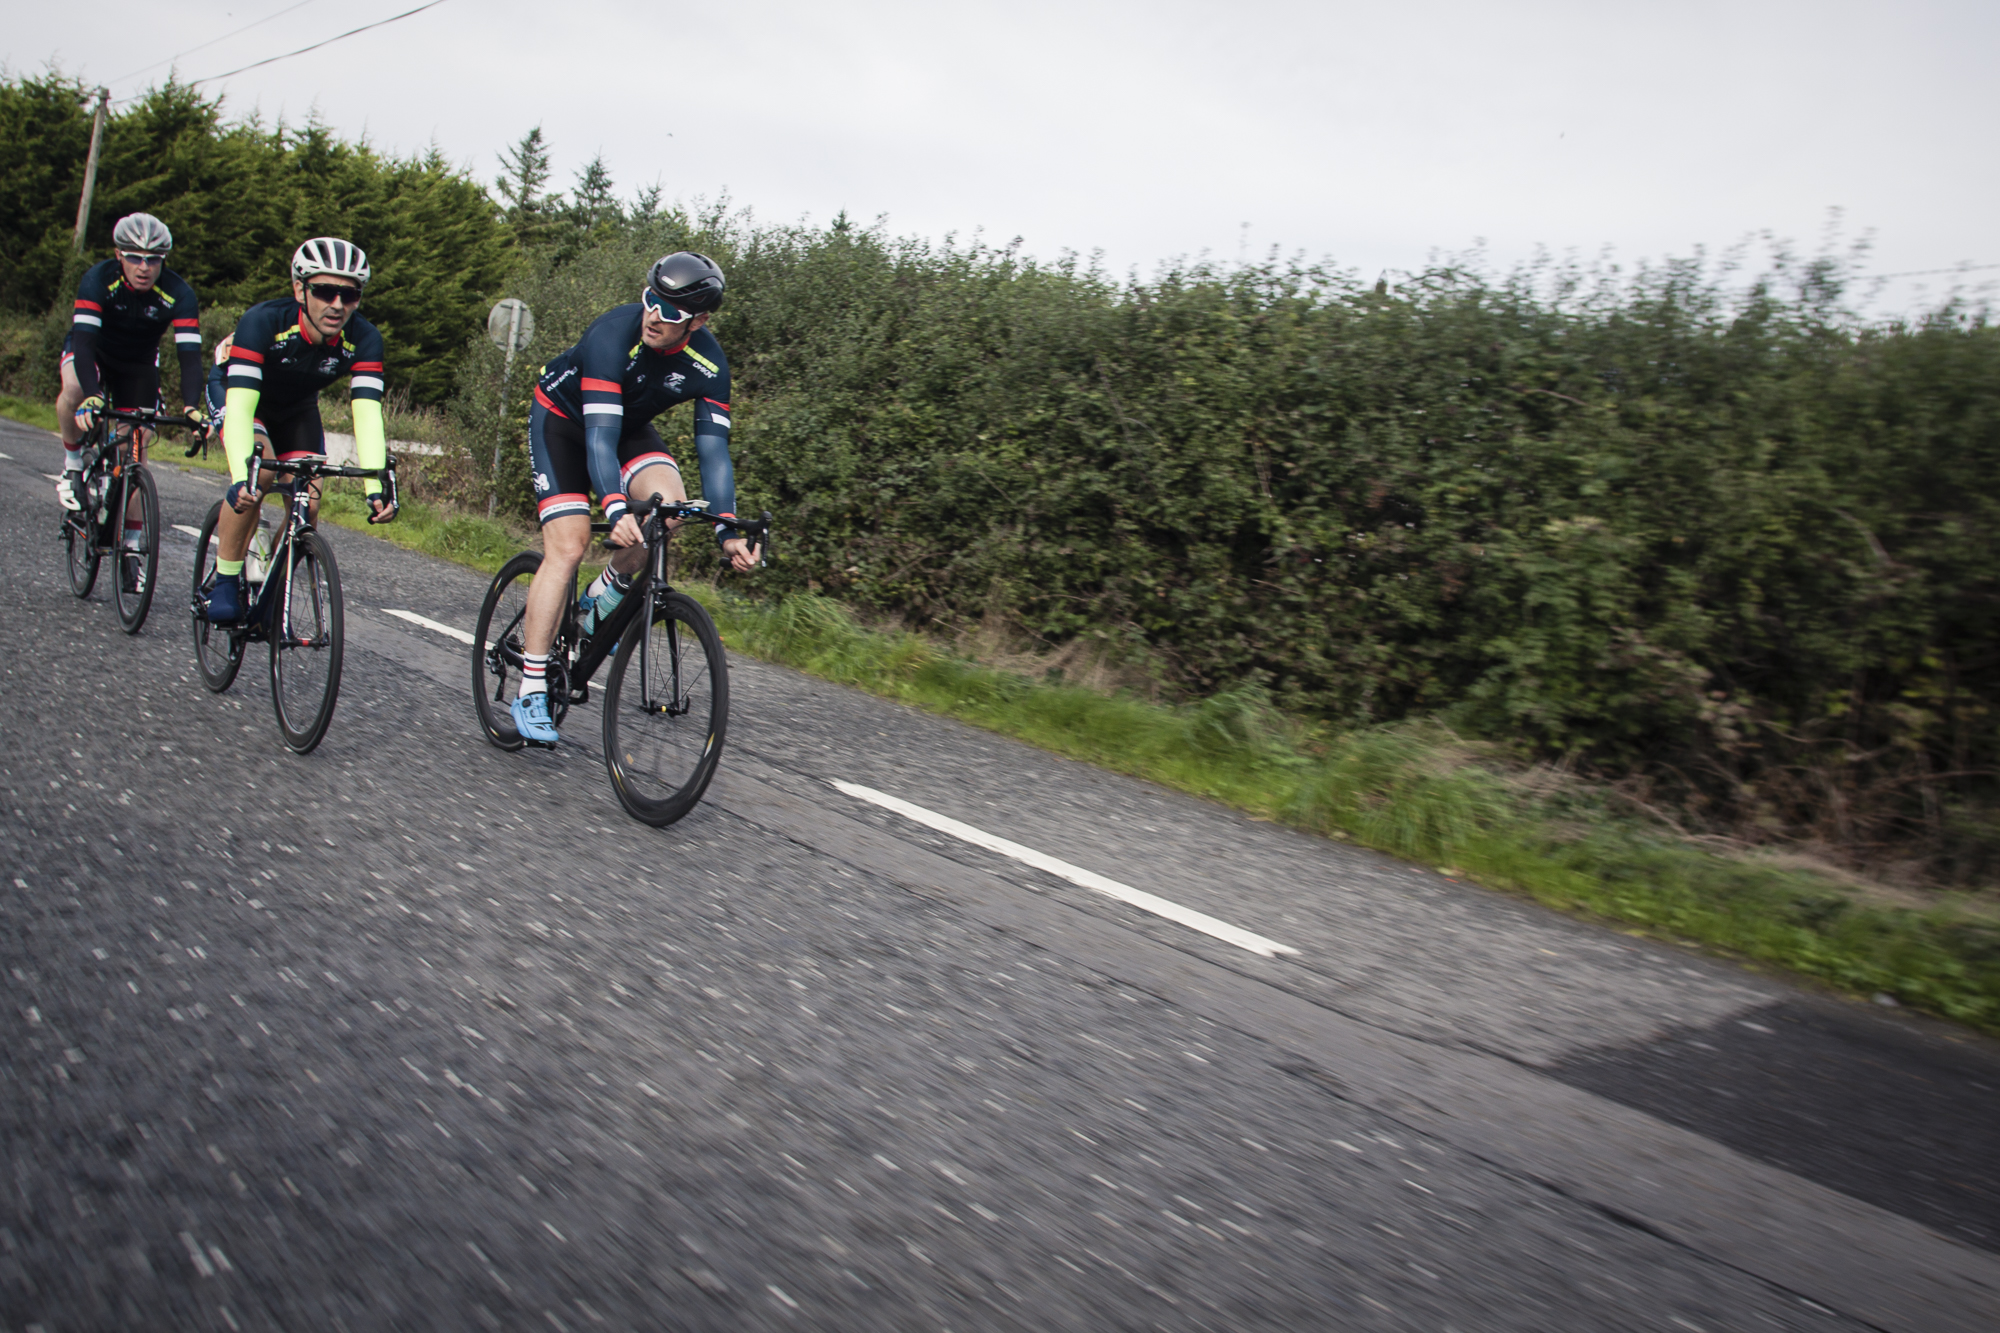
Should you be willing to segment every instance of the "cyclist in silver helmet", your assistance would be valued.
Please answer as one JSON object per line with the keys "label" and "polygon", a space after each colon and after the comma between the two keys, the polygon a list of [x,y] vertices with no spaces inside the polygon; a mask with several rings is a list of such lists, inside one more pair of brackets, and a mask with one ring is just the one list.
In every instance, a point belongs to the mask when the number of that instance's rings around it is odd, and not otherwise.
{"label": "cyclist in silver helmet", "polygon": [[[163,334],[172,329],[179,364],[184,412],[199,425],[205,424],[198,299],[190,284],[164,264],[174,242],[168,226],[150,214],[136,212],[119,220],[113,231],[114,255],[88,269],[78,284],[70,330],[62,346],[56,413],[65,452],[65,471],[56,489],[65,508],[80,508],[74,485],[81,465],[79,442],[107,405],[130,409],[151,409],[159,405],[158,345]],[[138,442],[140,459],[151,432],[141,432]]]}

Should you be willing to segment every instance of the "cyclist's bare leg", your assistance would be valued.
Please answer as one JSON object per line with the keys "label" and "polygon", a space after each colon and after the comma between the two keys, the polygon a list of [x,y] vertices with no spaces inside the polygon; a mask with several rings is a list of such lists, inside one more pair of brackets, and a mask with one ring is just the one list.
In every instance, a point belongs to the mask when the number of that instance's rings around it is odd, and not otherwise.
{"label": "cyclist's bare leg", "polygon": [[[239,514],[225,503],[218,518],[216,531],[217,557],[223,560],[238,561],[244,559],[252,536],[257,526],[262,501],[259,505]],[[265,457],[273,457],[268,437],[259,431],[255,437],[257,453]],[[273,488],[277,485],[269,473],[258,473],[253,478],[254,483]],[[312,516],[317,518],[317,491],[315,489]]]}
{"label": "cyclist's bare leg", "polygon": [[534,576],[527,595],[523,628],[524,650],[532,656],[548,655],[564,610],[576,596],[575,576],[591,537],[589,515],[569,514],[550,520],[542,529],[544,551],[542,564]]}
{"label": "cyclist's bare leg", "polygon": [[85,395],[72,363],[65,362],[60,368],[60,388],[55,408],[64,449],[74,451],[81,441],[82,433],[74,421],[74,415]]}
{"label": "cyclist's bare leg", "polygon": [[[685,501],[687,497],[683,481],[677,467],[666,464],[655,464],[635,473],[628,484],[628,496],[632,501],[650,500],[657,494],[672,502]],[[642,567],[646,559],[646,547],[641,543],[615,550],[608,563],[611,568],[623,575],[630,575]],[[668,520],[670,527],[677,527],[681,520]]]}

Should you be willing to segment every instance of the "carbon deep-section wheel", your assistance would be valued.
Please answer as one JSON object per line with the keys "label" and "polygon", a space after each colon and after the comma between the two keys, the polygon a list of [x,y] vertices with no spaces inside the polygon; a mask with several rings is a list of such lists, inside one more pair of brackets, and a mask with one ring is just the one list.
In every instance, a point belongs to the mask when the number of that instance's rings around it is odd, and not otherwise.
{"label": "carbon deep-section wheel", "polygon": [[644,823],[660,827],[681,818],[700,800],[714,773],[725,739],[728,704],[727,664],[718,632],[705,609],[683,593],[655,592],[650,615],[636,616],[621,639],[603,700],[603,735],[606,763],[612,785],[626,811]]}
{"label": "carbon deep-section wheel", "polygon": [[323,740],[335,708],[340,683],[343,643],[343,617],[339,579],[331,548],[319,533],[307,529],[294,540],[288,569],[273,569],[268,577],[283,580],[268,631],[271,639],[270,675],[274,707],[285,742],[295,753],[309,753]]}
{"label": "carbon deep-section wheel", "polygon": [[488,742],[505,750],[517,750],[527,744],[512,724],[511,703],[520,680],[527,591],[543,557],[537,552],[521,552],[506,563],[493,580],[479,613],[471,649],[472,690],[477,715]]}
{"label": "carbon deep-section wheel", "polygon": [[121,625],[127,634],[136,634],[146,621],[153,596],[158,557],[160,520],[157,487],[148,467],[135,463],[124,470],[119,514],[113,517],[114,530],[122,528],[124,540],[117,548],[114,593]]}
{"label": "carbon deep-section wheel", "polygon": [[[219,500],[210,509],[197,538],[194,556],[194,577],[191,606],[194,647],[203,684],[213,692],[224,692],[233,683],[243,658],[244,634],[225,627],[211,625],[203,610],[209,590],[215,580],[217,553],[216,529],[222,506]],[[246,590],[246,598],[254,597],[254,591]]]}

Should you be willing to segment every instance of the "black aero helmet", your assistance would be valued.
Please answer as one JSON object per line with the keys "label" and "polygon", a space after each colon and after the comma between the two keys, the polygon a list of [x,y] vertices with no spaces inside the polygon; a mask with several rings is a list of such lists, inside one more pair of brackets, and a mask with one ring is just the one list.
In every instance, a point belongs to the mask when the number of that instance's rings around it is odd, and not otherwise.
{"label": "black aero helmet", "polygon": [[722,270],[710,259],[695,252],[681,251],[664,256],[651,267],[648,280],[648,291],[689,316],[718,310],[723,303],[725,282]]}

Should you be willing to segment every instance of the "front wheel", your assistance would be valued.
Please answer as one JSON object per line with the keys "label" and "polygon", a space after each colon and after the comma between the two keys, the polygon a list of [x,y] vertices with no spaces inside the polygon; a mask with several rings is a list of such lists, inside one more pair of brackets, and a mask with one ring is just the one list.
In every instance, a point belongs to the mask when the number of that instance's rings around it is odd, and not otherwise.
{"label": "front wheel", "polygon": [[271,646],[270,672],[273,701],[279,727],[289,748],[300,754],[311,752],[323,739],[332,718],[340,684],[343,640],[342,602],[337,570],[330,547],[319,533],[308,529],[294,539],[288,569],[270,571],[269,578],[282,580],[269,631]]}
{"label": "front wheel", "polygon": [[[120,623],[127,634],[136,634],[145,622],[153,595],[159,545],[159,506],[156,484],[147,467],[137,464],[126,467],[118,518],[113,522],[123,530],[124,539],[117,548],[117,565],[114,589]],[[133,508],[139,511],[135,526]]]}
{"label": "front wheel", "polygon": [[521,749],[526,742],[513,725],[509,684],[518,684],[522,667],[527,593],[542,560],[540,552],[520,552],[503,566],[491,584],[478,616],[471,653],[472,689],[476,711],[487,740],[496,747],[510,751]]}
{"label": "front wheel", "polygon": [[620,641],[603,700],[603,739],[608,775],[623,807],[638,820],[657,827],[679,820],[699,801],[714,774],[725,739],[728,705],[727,664],[720,638],[706,610],[683,593],[655,592],[649,614],[634,617]]}
{"label": "front wheel", "polygon": [[87,598],[93,587],[99,569],[100,553],[96,544],[95,525],[86,513],[65,510],[63,533],[66,548],[68,573],[74,595],[79,598]]}
{"label": "front wheel", "polygon": [[223,504],[219,501],[211,507],[197,538],[194,554],[194,578],[191,607],[194,645],[199,669],[204,685],[213,692],[219,693],[227,690],[233,682],[242,663],[244,636],[228,627],[211,624],[205,610],[207,598],[216,578],[217,545],[216,530]]}

